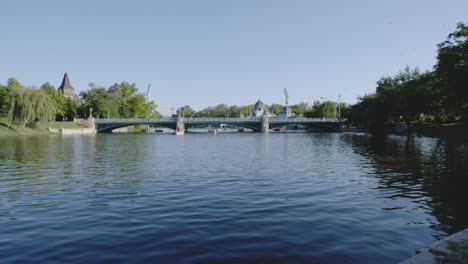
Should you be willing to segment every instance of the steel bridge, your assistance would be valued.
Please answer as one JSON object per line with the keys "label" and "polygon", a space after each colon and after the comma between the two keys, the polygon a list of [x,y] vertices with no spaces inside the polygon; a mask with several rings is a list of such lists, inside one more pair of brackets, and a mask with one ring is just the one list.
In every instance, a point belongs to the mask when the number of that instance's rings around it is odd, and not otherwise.
{"label": "steel bridge", "polygon": [[179,117],[177,118],[120,118],[94,119],[89,120],[95,125],[96,132],[110,132],[114,129],[134,125],[147,125],[159,127],[165,127],[176,130],[176,129],[183,130],[194,127],[207,126],[213,126],[223,124],[231,125],[241,127],[249,128],[255,131],[267,132],[271,129],[290,125],[303,125],[309,127],[321,128],[325,130],[339,130],[342,122],[341,119],[335,118],[307,118],[299,117],[289,118],[267,117],[228,118],[187,118]]}

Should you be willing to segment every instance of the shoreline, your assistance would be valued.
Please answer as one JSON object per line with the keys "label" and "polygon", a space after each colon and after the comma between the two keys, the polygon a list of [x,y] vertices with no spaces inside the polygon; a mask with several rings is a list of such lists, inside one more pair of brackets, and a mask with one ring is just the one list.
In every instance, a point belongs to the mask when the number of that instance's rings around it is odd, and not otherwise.
{"label": "shoreline", "polygon": [[468,256],[468,253],[466,248],[468,244],[468,227],[443,239],[437,241],[427,247],[422,248],[416,251],[416,255],[398,263],[401,264],[427,264],[450,263],[463,263],[458,261],[462,260]]}
{"label": "shoreline", "polygon": [[21,136],[30,136],[43,135],[64,134],[68,133],[62,133],[62,129],[65,131],[75,133],[84,129],[89,129],[72,122],[52,122],[48,123],[46,127],[27,128],[15,127],[10,127],[8,121],[0,121],[0,137]]}
{"label": "shoreline", "polygon": [[[1,120],[0,125],[0,137],[11,136],[45,135],[60,134],[94,134],[95,132],[88,128],[76,124],[72,122],[53,122],[49,124],[47,128],[23,128],[9,127],[7,122]],[[423,125],[413,129],[407,133],[388,133],[385,135],[407,136],[426,137],[455,140],[468,140],[468,126],[461,123],[449,124],[441,125],[437,124]],[[339,133],[347,133],[351,134],[358,133],[369,133],[367,130],[354,128],[344,128],[339,131]],[[290,133],[298,133],[295,131],[290,131]]]}
{"label": "shoreline", "polygon": [[36,128],[12,128],[10,127],[6,124],[2,122],[1,124],[0,122],[0,137],[21,136],[45,135],[53,134],[50,131],[42,129]]}

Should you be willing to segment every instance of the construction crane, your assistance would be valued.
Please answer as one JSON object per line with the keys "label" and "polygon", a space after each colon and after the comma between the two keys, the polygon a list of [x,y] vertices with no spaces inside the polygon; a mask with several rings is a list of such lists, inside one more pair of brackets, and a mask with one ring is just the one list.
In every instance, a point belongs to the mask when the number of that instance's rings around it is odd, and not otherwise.
{"label": "construction crane", "polygon": [[284,91],[285,99],[285,106],[288,107],[288,102],[289,96],[288,95],[287,88],[284,88],[283,91]]}
{"label": "construction crane", "polygon": [[149,83],[146,94],[146,99],[148,103],[148,101],[149,92],[151,85],[151,83]]}

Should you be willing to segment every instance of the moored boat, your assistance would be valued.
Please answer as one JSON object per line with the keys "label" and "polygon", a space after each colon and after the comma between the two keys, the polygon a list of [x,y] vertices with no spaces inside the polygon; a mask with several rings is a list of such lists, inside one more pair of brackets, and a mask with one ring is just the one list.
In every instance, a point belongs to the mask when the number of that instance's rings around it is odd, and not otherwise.
{"label": "moored boat", "polygon": [[177,135],[184,135],[184,131],[182,130],[176,130],[172,132],[172,134]]}

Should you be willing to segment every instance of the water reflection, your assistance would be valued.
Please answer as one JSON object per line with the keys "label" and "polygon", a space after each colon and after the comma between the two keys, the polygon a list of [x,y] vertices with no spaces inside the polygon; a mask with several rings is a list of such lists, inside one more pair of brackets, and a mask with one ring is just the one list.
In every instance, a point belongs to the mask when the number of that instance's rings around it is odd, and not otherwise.
{"label": "water reflection", "polygon": [[[254,260],[341,263],[394,263],[414,254],[414,250],[432,242],[435,236],[444,236],[467,226],[465,195],[468,156],[466,143],[424,138],[386,137],[327,133],[319,134],[269,134],[252,133],[226,134],[220,133],[216,136],[205,134],[177,137],[170,135],[110,134],[66,137],[56,136],[0,138],[0,230],[4,244],[0,246],[0,260],[10,256],[9,262],[28,263],[68,262],[150,262],[154,260],[164,263],[225,262],[231,259],[247,262]],[[23,248],[22,254],[17,254],[17,248]]]}
{"label": "water reflection", "polygon": [[[468,196],[466,189],[468,181],[468,143],[433,138],[401,137],[396,136],[380,137],[365,135],[360,136],[352,135],[344,135],[343,140],[351,144],[356,153],[365,157],[372,161],[371,165],[375,170],[374,176],[379,179],[379,187],[384,194],[384,198],[392,199],[405,198],[419,204],[419,209],[429,209],[432,215],[439,220],[430,227],[450,234],[468,227],[468,212],[466,203]],[[396,207],[395,209],[402,209],[405,207]]]}

